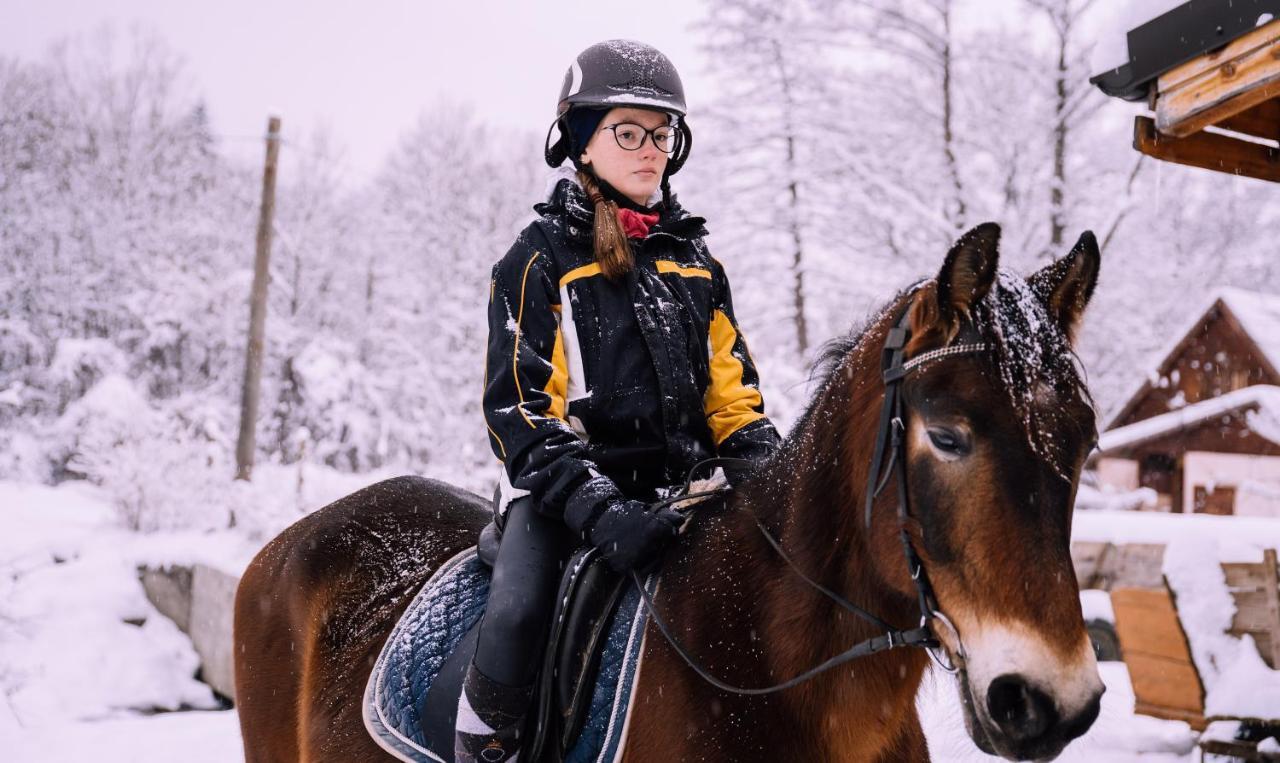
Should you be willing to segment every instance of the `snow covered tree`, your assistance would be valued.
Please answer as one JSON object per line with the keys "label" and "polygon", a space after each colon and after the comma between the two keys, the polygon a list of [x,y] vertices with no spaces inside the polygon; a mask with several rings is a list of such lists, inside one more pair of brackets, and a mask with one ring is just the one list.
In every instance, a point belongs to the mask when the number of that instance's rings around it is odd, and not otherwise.
{"label": "snow covered tree", "polygon": [[384,378],[388,405],[397,412],[388,447],[410,454],[412,462],[433,471],[467,475],[473,486],[492,485],[495,472],[478,468],[492,463],[479,406],[487,332],[487,307],[490,268],[506,251],[521,228],[532,218],[532,204],[544,197],[537,136],[498,130],[480,122],[468,106],[443,101],[428,108],[388,158],[370,190],[374,212],[366,283],[368,320],[364,354],[373,376]]}
{"label": "snow covered tree", "polygon": [[[758,343],[786,343],[798,359],[805,358],[812,344],[805,280],[812,263],[816,219],[824,192],[822,175],[814,164],[814,149],[821,144],[815,111],[828,107],[822,98],[824,81],[821,34],[806,2],[797,1],[713,0],[699,29],[704,33],[703,47],[718,83],[714,102],[694,106],[693,123],[706,138],[697,142],[693,169],[715,178],[718,199],[716,224],[717,246],[731,269],[753,274],[751,279],[742,279],[746,301],[776,304],[763,323],[787,326],[790,337],[754,334]],[[756,299],[750,290],[769,285],[770,297]]]}

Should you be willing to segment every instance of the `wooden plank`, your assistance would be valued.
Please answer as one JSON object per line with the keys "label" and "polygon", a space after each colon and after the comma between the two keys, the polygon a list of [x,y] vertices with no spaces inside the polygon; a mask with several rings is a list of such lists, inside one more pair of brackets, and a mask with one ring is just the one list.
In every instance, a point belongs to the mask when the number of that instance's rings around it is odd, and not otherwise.
{"label": "wooden plank", "polygon": [[1157,588],[1164,584],[1161,571],[1164,549],[1163,544],[1121,544],[1079,542],[1073,544],[1072,556],[1076,569],[1077,581],[1081,588],[1093,588],[1108,590],[1118,587]]}
{"label": "wooden plank", "polygon": [[1263,569],[1267,579],[1263,589],[1268,599],[1267,606],[1269,618],[1268,629],[1270,633],[1270,665],[1280,664],[1280,576],[1277,572],[1277,553],[1275,549],[1266,549],[1264,552]]}
{"label": "wooden plank", "polygon": [[1180,710],[1152,705],[1139,701],[1135,701],[1135,713],[1170,720],[1186,721],[1195,731],[1203,731],[1208,724],[1202,713]]}
{"label": "wooden plank", "polygon": [[1262,563],[1225,562],[1221,564],[1228,588],[1235,589],[1261,590],[1267,580]]}
{"label": "wooden plank", "polygon": [[1218,127],[1261,138],[1280,141],[1280,98],[1274,98],[1226,119],[1218,123]]}
{"label": "wooden plank", "polygon": [[1161,133],[1175,137],[1186,137],[1210,125],[1239,114],[1275,97],[1280,94],[1280,23],[1272,22],[1241,38],[1218,54],[1205,56],[1167,73],[1157,81],[1156,126]]}
{"label": "wooden plank", "polygon": [[1139,116],[1135,120],[1134,148],[1142,153],[1163,161],[1280,183],[1280,149],[1274,148],[1219,134],[1200,132],[1185,138],[1174,138],[1158,134],[1154,121],[1147,117]]}
{"label": "wooden plank", "polygon": [[1190,663],[1185,639],[1180,630],[1160,625],[1157,619],[1143,621],[1131,622],[1126,632],[1121,632],[1117,621],[1117,634],[1120,640],[1123,653],[1127,655],[1130,651],[1169,660]]}
{"label": "wooden plank", "polygon": [[1172,613],[1173,607],[1171,598],[1166,590],[1154,588],[1118,587],[1111,592],[1111,596],[1114,606]]}
{"label": "wooden plank", "polygon": [[1266,664],[1274,669],[1280,662],[1280,586],[1277,582],[1280,577],[1275,549],[1266,549],[1263,563],[1225,563],[1221,565],[1236,608],[1229,634],[1237,637],[1247,634],[1254,638],[1260,655]]}
{"label": "wooden plank", "polygon": [[1197,717],[1203,713],[1204,690],[1197,673],[1168,587],[1156,588],[1116,588],[1111,595],[1117,631],[1137,703],[1154,710],[1148,713],[1160,717]]}
{"label": "wooden plank", "polygon": [[1201,740],[1198,745],[1204,753],[1229,757],[1233,759],[1251,762],[1275,760],[1274,757],[1258,752],[1257,748],[1258,742],[1244,742],[1221,740]]}
{"label": "wooden plank", "polygon": [[1123,646],[1124,659],[1130,675],[1135,698],[1145,704],[1197,714],[1203,713],[1203,690],[1196,670],[1188,663],[1130,651]]}
{"label": "wooden plank", "polygon": [[1128,655],[1131,651],[1174,661],[1190,662],[1190,654],[1171,600],[1165,589],[1147,589],[1119,588],[1112,591],[1111,597],[1116,620],[1116,629],[1124,653]]}
{"label": "wooden plank", "polygon": [[1268,593],[1261,590],[1245,590],[1231,592],[1236,606],[1236,612],[1230,627],[1234,630],[1253,632],[1269,632],[1271,628],[1271,617]]}
{"label": "wooden plank", "polygon": [[1259,48],[1280,37],[1280,20],[1274,20],[1257,28],[1231,41],[1228,45],[1184,63],[1160,75],[1157,83],[1159,92],[1171,90],[1185,84],[1189,81],[1206,73],[1226,62],[1236,59],[1250,51]]}

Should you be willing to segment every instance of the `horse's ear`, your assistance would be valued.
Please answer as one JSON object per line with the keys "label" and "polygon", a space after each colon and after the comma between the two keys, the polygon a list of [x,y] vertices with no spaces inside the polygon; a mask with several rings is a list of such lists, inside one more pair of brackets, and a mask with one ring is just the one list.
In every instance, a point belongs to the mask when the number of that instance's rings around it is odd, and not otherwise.
{"label": "horse's ear", "polygon": [[1096,285],[1100,269],[1100,251],[1093,231],[1085,231],[1067,256],[1043,268],[1031,276],[1028,281],[1034,292],[1046,305],[1051,316],[1070,341],[1074,341],[1075,333]]}
{"label": "horse's ear", "polygon": [[958,318],[968,315],[972,306],[982,300],[990,290],[996,276],[998,263],[998,245],[1001,231],[999,225],[992,223],[984,223],[963,234],[948,253],[936,281],[938,307],[941,319],[956,324]]}
{"label": "horse's ear", "polygon": [[912,306],[911,329],[914,343],[926,343],[933,340],[950,341],[960,329],[961,319],[969,315],[972,307],[985,297],[992,287],[997,272],[1000,226],[994,223],[984,223],[963,234],[949,251],[935,282],[935,290],[921,290]]}

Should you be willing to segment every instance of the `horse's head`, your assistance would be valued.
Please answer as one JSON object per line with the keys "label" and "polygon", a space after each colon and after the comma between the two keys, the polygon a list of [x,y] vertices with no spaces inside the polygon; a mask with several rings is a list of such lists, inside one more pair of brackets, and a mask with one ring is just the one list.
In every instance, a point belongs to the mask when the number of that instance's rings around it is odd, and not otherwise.
{"label": "horse's head", "polygon": [[988,223],[966,233],[950,251],[937,278],[908,296],[911,335],[906,358],[953,344],[986,345],[982,351],[942,356],[917,368],[903,381],[910,529],[940,606],[959,635],[940,625],[935,630],[961,668],[960,685],[969,732],[981,749],[1013,759],[1052,758],[1094,722],[1103,688],[1082,616],[1070,552],[1070,530],[1074,497],[1081,468],[1096,439],[1094,411],[1070,345],[1098,277],[1100,255],[1092,233],[1085,233],[1069,255],[1025,279],[997,269],[999,227]]}

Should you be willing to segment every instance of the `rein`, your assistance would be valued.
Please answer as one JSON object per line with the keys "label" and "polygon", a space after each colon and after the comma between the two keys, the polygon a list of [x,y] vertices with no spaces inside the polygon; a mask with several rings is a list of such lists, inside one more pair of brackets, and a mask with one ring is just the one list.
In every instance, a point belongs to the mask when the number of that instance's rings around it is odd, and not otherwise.
{"label": "rein", "polygon": [[[814,667],[784,682],[767,687],[749,688],[731,685],[710,674],[679,644],[666,623],[659,615],[652,596],[635,571],[630,573],[656,626],[673,649],[695,673],[716,688],[739,695],[765,695],[791,688],[833,668],[858,658],[902,647],[924,647],[941,669],[950,673],[958,672],[960,666],[939,656],[940,641],[935,637],[937,623],[944,625],[955,640],[958,662],[963,665],[965,652],[957,630],[940,609],[923,564],[905,527],[910,516],[907,494],[904,411],[901,387],[903,381],[910,372],[931,361],[941,358],[987,351],[990,347],[981,343],[957,344],[926,352],[904,362],[905,347],[910,337],[909,314],[905,310],[888,334],[882,350],[882,375],[885,385],[885,392],[867,484],[865,506],[865,525],[870,528],[873,503],[893,477],[897,489],[899,531],[909,572],[915,586],[921,617],[919,626],[908,630],[895,629],[882,619],[853,604],[805,574],[757,517],[752,517],[761,534],[798,577],[811,587],[839,606],[883,630],[884,634],[860,642]],[[681,491],[654,504],[655,509],[691,499],[722,495],[730,491],[728,487],[689,493],[694,476],[705,465],[752,466],[751,462],[740,459],[712,458],[700,462],[691,469]],[[884,463],[887,450],[889,463]]]}

